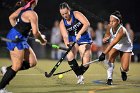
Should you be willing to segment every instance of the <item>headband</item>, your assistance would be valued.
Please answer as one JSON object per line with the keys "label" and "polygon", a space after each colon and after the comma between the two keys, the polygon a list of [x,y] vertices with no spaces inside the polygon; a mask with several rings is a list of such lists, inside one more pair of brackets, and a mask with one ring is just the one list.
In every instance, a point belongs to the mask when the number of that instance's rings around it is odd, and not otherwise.
{"label": "headband", "polygon": [[111,15],[111,16],[120,21],[120,20],[117,16],[113,15]]}

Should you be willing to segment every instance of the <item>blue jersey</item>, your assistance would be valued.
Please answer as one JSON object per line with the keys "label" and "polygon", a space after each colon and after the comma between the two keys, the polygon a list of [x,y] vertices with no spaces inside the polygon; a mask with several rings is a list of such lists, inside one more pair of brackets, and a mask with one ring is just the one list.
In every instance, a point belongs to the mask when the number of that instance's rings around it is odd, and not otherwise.
{"label": "blue jersey", "polygon": [[31,10],[31,8],[29,8],[24,10],[23,10],[19,13],[17,21],[17,23],[9,32],[7,36],[7,38],[11,40],[15,40],[17,38],[21,40],[20,42],[15,43],[7,42],[7,49],[11,51],[14,50],[15,46],[16,47],[20,50],[27,49],[30,47],[28,43],[27,42],[27,38],[31,28],[31,24],[29,23],[24,22],[21,18],[21,15],[26,11]]}
{"label": "blue jersey", "polygon": [[[76,40],[76,36],[79,31],[80,31],[83,26],[83,24],[77,19],[75,17],[73,13],[73,10],[72,12],[71,10],[70,15],[72,19],[72,23],[70,25],[68,24],[67,23],[66,19],[63,19],[64,23],[65,26],[69,36],[69,42],[75,42]],[[81,36],[80,40],[76,43],[80,44],[84,44],[86,43],[90,44],[92,42],[91,37],[90,37],[88,32],[86,30]]]}

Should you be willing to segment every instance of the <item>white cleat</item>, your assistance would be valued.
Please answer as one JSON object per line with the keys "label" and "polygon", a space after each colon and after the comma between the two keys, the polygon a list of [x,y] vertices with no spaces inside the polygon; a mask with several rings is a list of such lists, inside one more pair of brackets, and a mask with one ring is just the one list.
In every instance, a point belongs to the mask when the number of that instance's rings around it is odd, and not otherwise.
{"label": "white cleat", "polygon": [[84,79],[83,75],[80,75],[76,78],[78,78],[77,84],[84,84]]}
{"label": "white cleat", "polygon": [[0,93],[11,93],[13,92],[9,92],[4,88],[2,89],[0,89]]}
{"label": "white cleat", "polygon": [[6,65],[5,67],[4,65],[2,68],[1,66],[1,72],[3,76],[6,72],[7,70],[7,69]]}

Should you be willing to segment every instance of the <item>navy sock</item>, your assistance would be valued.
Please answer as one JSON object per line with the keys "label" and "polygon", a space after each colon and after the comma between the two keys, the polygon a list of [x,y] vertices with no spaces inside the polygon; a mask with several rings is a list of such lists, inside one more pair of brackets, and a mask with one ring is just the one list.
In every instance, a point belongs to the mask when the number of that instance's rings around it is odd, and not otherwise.
{"label": "navy sock", "polygon": [[9,67],[3,77],[0,83],[0,89],[6,88],[4,87],[8,84],[9,84],[10,81],[15,77],[16,73],[13,69]]}
{"label": "navy sock", "polygon": [[30,68],[30,65],[28,61],[23,61],[23,62],[22,66],[20,70],[26,70]]}
{"label": "navy sock", "polygon": [[80,69],[76,60],[74,58],[72,61],[68,61],[68,62],[70,66],[77,76],[81,75],[80,74]]}
{"label": "navy sock", "polygon": [[[23,63],[20,69],[21,70],[26,70],[30,68],[30,65],[28,61],[23,61]],[[7,70],[12,67],[13,66],[9,66],[8,68],[7,66]]]}
{"label": "navy sock", "polygon": [[88,65],[88,67],[84,67],[82,64],[80,67],[81,75],[82,75],[86,72],[89,67]]}

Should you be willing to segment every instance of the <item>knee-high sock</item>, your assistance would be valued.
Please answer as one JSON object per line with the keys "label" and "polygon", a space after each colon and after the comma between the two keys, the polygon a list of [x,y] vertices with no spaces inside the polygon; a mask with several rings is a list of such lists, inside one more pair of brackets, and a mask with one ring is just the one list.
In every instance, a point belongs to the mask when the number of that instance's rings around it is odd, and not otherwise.
{"label": "knee-high sock", "polygon": [[77,76],[82,75],[80,73],[80,69],[76,60],[74,58],[72,61],[68,61],[68,62],[70,66]]}
{"label": "knee-high sock", "polygon": [[108,66],[107,73],[107,79],[112,79],[113,72],[114,68],[114,63],[112,63],[108,62]]}
{"label": "knee-high sock", "polygon": [[[26,70],[30,68],[30,65],[28,61],[23,61],[23,63],[20,69],[18,70]],[[7,70],[12,67],[13,66],[9,66],[8,68],[7,66]]]}
{"label": "knee-high sock", "polygon": [[82,75],[86,72],[89,67],[88,65],[88,67],[84,67],[82,64],[80,67],[81,76]]}
{"label": "knee-high sock", "polygon": [[30,63],[27,61],[23,61],[23,62],[22,66],[20,70],[26,70],[30,68]]}
{"label": "knee-high sock", "polygon": [[121,67],[120,66],[120,71],[123,72],[128,72],[129,70],[130,69],[125,70]]}
{"label": "knee-high sock", "polygon": [[8,68],[2,79],[0,83],[0,89],[6,88],[4,87],[8,84],[9,84],[10,81],[15,77],[16,73],[12,68]]}

